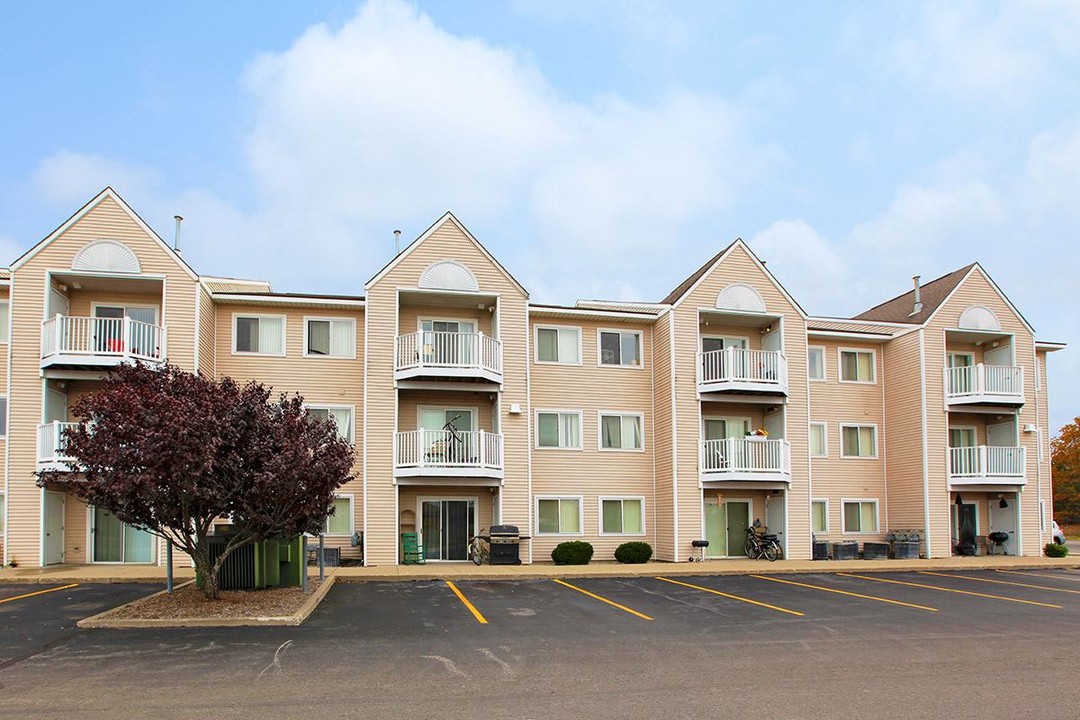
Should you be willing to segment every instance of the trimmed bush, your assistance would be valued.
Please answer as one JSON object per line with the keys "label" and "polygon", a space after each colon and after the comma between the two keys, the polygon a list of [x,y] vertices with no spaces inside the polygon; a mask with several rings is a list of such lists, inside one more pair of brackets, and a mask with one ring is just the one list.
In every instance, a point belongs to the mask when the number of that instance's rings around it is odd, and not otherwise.
{"label": "trimmed bush", "polygon": [[614,556],[617,561],[621,563],[632,564],[640,564],[648,562],[651,559],[653,551],[649,543],[638,541],[622,543],[614,552]]}
{"label": "trimmed bush", "polygon": [[1069,550],[1067,546],[1063,544],[1051,543],[1046,544],[1044,548],[1044,552],[1047,557],[1062,558],[1068,556]]}
{"label": "trimmed bush", "polygon": [[559,544],[554,548],[551,554],[552,559],[556,565],[587,565],[590,561],[593,555],[594,549],[590,543],[582,541],[567,541]]}

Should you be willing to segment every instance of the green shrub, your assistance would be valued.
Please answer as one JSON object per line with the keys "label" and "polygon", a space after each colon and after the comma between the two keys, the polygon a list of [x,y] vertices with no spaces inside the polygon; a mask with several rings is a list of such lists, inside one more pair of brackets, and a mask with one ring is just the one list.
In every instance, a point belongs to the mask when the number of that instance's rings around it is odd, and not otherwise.
{"label": "green shrub", "polygon": [[1063,544],[1059,544],[1051,542],[1046,544],[1044,548],[1044,552],[1047,557],[1062,558],[1068,556],[1069,550],[1067,546]]}
{"label": "green shrub", "polygon": [[551,554],[552,559],[556,565],[587,565],[590,561],[593,555],[594,549],[590,543],[582,541],[567,541],[559,544],[555,547]]}
{"label": "green shrub", "polygon": [[638,541],[622,543],[614,552],[614,556],[617,561],[621,563],[632,564],[639,564],[648,562],[651,559],[653,551],[649,543]]}

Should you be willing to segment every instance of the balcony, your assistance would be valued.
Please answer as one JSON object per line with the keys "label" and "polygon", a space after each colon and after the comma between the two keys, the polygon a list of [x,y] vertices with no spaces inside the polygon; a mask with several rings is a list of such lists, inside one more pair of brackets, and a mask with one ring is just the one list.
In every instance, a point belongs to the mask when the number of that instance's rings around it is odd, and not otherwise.
{"label": "balcony", "polygon": [[42,322],[41,367],[68,366],[99,368],[108,368],[136,360],[147,362],[162,362],[166,356],[166,329],[161,326],[134,320],[128,317],[118,318],[78,317],[57,315]]}
{"label": "balcony", "polygon": [[1018,407],[1024,405],[1024,380],[1023,367],[979,364],[974,366],[945,368],[945,394],[946,404],[950,406],[971,406],[984,405]]}
{"label": "balcony", "polygon": [[396,478],[422,477],[503,479],[503,454],[504,438],[502,434],[485,431],[415,430],[395,433],[394,472]]}
{"label": "balcony", "polygon": [[716,481],[759,482],[778,482],[789,483],[791,478],[790,461],[790,445],[786,440],[747,437],[704,441],[701,445],[700,466],[700,478],[703,483]]}
{"label": "balcony", "polygon": [[788,381],[786,357],[779,351],[745,349],[731,347],[698,353],[698,389],[700,393],[720,393],[788,395]]}
{"label": "balcony", "polygon": [[1022,485],[1026,483],[1026,449],[1021,447],[1003,446],[975,446],[971,447],[947,447],[949,467],[949,483],[953,486],[998,484],[1009,485]]}
{"label": "balcony", "polygon": [[395,380],[401,380],[418,378],[431,379],[460,378],[484,380],[495,383],[502,383],[502,347],[500,341],[482,333],[467,333],[432,331],[422,331],[397,337],[395,348]]}
{"label": "balcony", "polygon": [[79,423],[59,422],[51,422],[38,425],[37,434],[37,461],[39,468],[56,469],[67,469],[66,461],[70,458],[64,453],[66,444],[63,432],[69,428],[74,427]]}

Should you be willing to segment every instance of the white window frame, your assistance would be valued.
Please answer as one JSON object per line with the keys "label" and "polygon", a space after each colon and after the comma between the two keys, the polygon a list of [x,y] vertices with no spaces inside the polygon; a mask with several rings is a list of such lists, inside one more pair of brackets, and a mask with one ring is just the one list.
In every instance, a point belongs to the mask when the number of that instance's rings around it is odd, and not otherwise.
{"label": "white window frame", "polygon": [[351,437],[343,438],[355,446],[356,430],[356,409],[354,405],[312,402],[312,403],[305,402],[304,406],[306,410],[348,410],[350,414],[349,431]]}
{"label": "white window frame", "polygon": [[[476,317],[421,316],[417,316],[417,332],[424,333],[423,322],[452,322],[460,324],[463,323],[471,323],[474,327],[473,333],[481,335],[480,326],[480,320]],[[440,332],[438,331],[429,331],[432,332]]]}
{"label": "white window frame", "polygon": [[[825,346],[808,346],[807,351],[807,372],[809,381],[814,382],[827,382],[827,364],[826,362],[827,354]],[[810,366],[809,357],[811,353],[816,351],[820,352],[821,358],[821,363],[822,377],[816,377],[810,374]]]}
{"label": "white window frame", "polygon": [[119,308],[125,310],[125,318],[127,309],[150,309],[154,310],[154,320],[153,324],[160,327],[161,309],[160,305],[133,303],[95,301],[91,303],[91,316],[96,317],[96,310],[101,307],[112,308]]}
{"label": "white window frame", "polygon": [[[845,535],[876,535],[880,534],[880,504],[878,498],[841,498],[841,532]],[[845,506],[849,503],[873,503],[875,512],[875,529],[871,531],[857,530],[848,530],[846,526],[846,517]],[[860,522],[861,520],[861,506],[860,508]]]}
{"label": "white window frame", "polygon": [[947,447],[950,448],[958,447],[951,444],[953,430],[967,431],[971,431],[974,443],[971,447],[979,447],[978,427],[974,425],[949,425],[947,428]]}
{"label": "white window frame", "polygon": [[6,335],[0,333],[0,344],[6,344],[10,342],[10,331],[11,333],[10,322],[11,319],[10,314],[10,298],[0,299],[0,316],[3,320],[4,326],[7,330]]}
{"label": "white window frame", "polygon": [[[596,341],[596,357],[597,367],[610,368],[635,369],[641,370],[645,368],[644,357],[644,346],[643,331],[639,330],[628,330],[612,328],[597,328]],[[633,365],[621,364],[621,336],[620,339],[620,363],[602,363],[602,356],[601,339],[603,333],[633,334],[638,335],[639,359],[639,363]]]}
{"label": "white window frame", "polygon": [[[288,341],[287,326],[287,314],[281,314],[235,312],[232,314],[231,329],[231,345],[232,355],[241,356],[274,357],[286,357]],[[267,353],[237,350],[237,322],[238,318],[280,319],[282,323],[282,351],[278,353]]]}
{"label": "white window frame", "polygon": [[[877,367],[876,350],[871,348],[837,347],[837,356],[838,380],[841,383],[850,384],[877,385]],[[845,380],[843,377],[843,362],[842,357],[844,352],[853,353],[871,354],[871,367],[873,378],[872,380]]]}
{"label": "white window frame", "polygon": [[[536,409],[534,415],[535,432],[534,443],[534,448],[538,450],[549,451],[581,451],[584,447],[583,411],[579,410],[559,409]],[[579,445],[575,446],[541,446],[539,442],[539,417],[541,414],[574,415],[578,415],[579,425],[579,431],[578,433]]]}
{"label": "white window frame", "polygon": [[[303,335],[302,356],[306,358],[331,359],[356,359],[357,331],[357,325],[356,318],[325,316],[303,316]],[[330,354],[324,355],[308,352],[309,321],[330,322],[347,322],[352,324],[352,333],[351,354],[343,355],[334,355]]]}
{"label": "white window frame", "polygon": [[[579,537],[584,535],[584,505],[583,496],[579,495],[539,495],[535,497],[534,515],[536,524],[535,535],[539,536],[548,537],[564,536],[571,537]],[[549,533],[540,531],[540,517],[539,508],[541,500],[554,501],[572,500],[577,501],[579,510],[579,532],[565,532]],[[560,531],[561,529],[561,506],[560,508]]]}
{"label": "white window frame", "polygon": [[[828,498],[811,498],[811,532],[814,533],[828,534],[830,531],[830,511]],[[813,505],[816,503],[823,503],[825,507],[824,520],[824,530],[813,530]]]}
{"label": "white window frame", "polygon": [[[643,453],[645,450],[645,430],[644,413],[640,412],[631,412],[601,410],[597,412],[597,450],[603,452],[630,452]],[[633,417],[639,418],[639,427],[641,438],[641,447],[633,447],[607,448],[602,445],[603,438],[602,427],[602,420],[604,416]]]}
{"label": "white window frame", "polygon": [[[868,460],[877,460],[879,456],[879,443],[878,426],[874,423],[850,423],[840,422],[839,427],[840,457],[843,459]],[[874,434],[874,451],[873,455],[851,455],[845,454],[844,441],[844,428],[865,428],[867,427],[873,428]]]}
{"label": "white window frame", "polygon": [[355,532],[355,495],[351,493],[334,494],[335,501],[341,499],[347,499],[349,502],[349,531],[342,533],[330,533],[329,528],[330,516],[327,517],[324,523],[324,530],[322,534],[326,537],[351,537]]}
{"label": "white window frame", "polygon": [[[579,366],[583,365],[583,329],[581,326],[546,324],[536,324],[533,329],[533,339],[534,347],[533,360],[536,364],[547,365],[556,365]],[[554,330],[558,332],[565,330],[576,330],[578,335],[578,341],[577,346],[578,358],[577,362],[572,362],[540,360],[538,355],[539,351],[539,334],[540,330]]]}
{"label": "white window frame", "polygon": [[[828,426],[828,422],[820,422],[812,421],[809,423],[810,429],[809,443],[810,447],[810,458],[829,458]],[[822,428],[823,438],[823,442],[824,454],[814,454],[813,450],[812,433],[815,426]]]}
{"label": "white window frame", "polygon": [[[641,495],[629,496],[608,495],[598,497],[598,534],[601,536],[612,536],[641,537],[646,535],[646,518],[645,497]],[[640,502],[641,510],[641,532],[625,532],[613,533],[604,531],[604,526],[603,503],[606,501],[619,501],[624,504],[627,501],[636,501]],[[622,524],[625,525],[625,516],[623,513],[622,518]]]}

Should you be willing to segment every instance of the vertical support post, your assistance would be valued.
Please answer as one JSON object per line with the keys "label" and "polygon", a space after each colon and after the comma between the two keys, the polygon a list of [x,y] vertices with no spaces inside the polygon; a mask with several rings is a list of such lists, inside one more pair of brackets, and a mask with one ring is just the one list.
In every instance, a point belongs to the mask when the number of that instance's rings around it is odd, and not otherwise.
{"label": "vertical support post", "polygon": [[131,334],[131,320],[129,316],[125,315],[122,322],[122,335],[120,345],[122,354],[126,355],[129,353],[130,347],[129,349]]}
{"label": "vertical support post", "polygon": [[170,538],[166,540],[166,570],[167,592],[172,593],[174,588],[173,567],[173,544]]}
{"label": "vertical support post", "polygon": [[308,563],[308,558],[307,541],[306,536],[301,536],[300,542],[302,543],[302,552],[300,561],[301,567],[301,584],[302,592],[306,594],[308,591],[308,573],[307,569]]}
{"label": "vertical support post", "polygon": [[62,336],[62,316],[58,313],[55,317],[55,343],[54,352],[58,354],[62,352],[61,340]]}
{"label": "vertical support post", "polygon": [[325,568],[324,545],[324,533],[319,533],[319,549],[318,554],[319,576],[321,582],[325,579]]}

